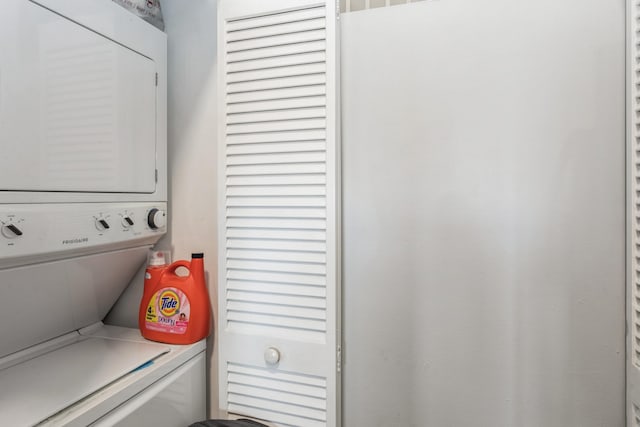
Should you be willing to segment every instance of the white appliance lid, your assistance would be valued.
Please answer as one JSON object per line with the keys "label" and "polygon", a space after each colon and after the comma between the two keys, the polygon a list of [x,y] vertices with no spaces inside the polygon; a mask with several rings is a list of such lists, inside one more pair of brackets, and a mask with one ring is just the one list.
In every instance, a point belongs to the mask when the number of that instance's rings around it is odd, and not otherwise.
{"label": "white appliance lid", "polygon": [[89,338],[0,371],[0,413],[6,425],[33,425],[38,423],[108,385],[154,359],[170,351],[169,347],[159,344],[116,340],[101,338]]}

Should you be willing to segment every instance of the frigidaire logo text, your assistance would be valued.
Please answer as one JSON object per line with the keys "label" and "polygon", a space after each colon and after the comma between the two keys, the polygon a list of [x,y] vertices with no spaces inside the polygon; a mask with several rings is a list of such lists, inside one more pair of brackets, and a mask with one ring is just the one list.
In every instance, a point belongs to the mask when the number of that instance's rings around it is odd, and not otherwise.
{"label": "frigidaire logo text", "polygon": [[79,238],[64,240],[62,242],[63,245],[76,244],[88,243],[89,239],[88,237],[81,237],[83,238]]}

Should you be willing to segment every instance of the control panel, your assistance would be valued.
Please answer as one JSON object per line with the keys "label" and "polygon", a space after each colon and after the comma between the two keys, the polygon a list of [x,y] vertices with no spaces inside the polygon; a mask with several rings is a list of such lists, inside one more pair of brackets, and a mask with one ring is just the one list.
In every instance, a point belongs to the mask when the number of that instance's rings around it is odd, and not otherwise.
{"label": "control panel", "polygon": [[126,247],[128,243],[155,243],[166,231],[167,218],[166,211],[166,203],[78,203],[76,204],[8,204],[0,205],[0,260],[9,258],[34,256],[72,251],[77,252],[91,253],[93,248],[97,250],[101,247]]}

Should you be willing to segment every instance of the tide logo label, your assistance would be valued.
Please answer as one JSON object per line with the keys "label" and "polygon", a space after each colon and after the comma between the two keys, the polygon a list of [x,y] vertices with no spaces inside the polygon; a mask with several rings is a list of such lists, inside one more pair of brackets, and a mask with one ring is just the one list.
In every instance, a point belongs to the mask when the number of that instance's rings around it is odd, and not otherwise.
{"label": "tide logo label", "polygon": [[159,310],[161,314],[167,317],[171,317],[177,313],[180,307],[180,301],[178,295],[172,290],[165,290],[160,294],[159,301]]}

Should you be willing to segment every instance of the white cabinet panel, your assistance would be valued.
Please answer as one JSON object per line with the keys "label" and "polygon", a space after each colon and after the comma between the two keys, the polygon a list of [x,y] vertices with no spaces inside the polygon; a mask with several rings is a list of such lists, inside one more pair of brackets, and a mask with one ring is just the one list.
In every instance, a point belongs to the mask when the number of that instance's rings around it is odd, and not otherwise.
{"label": "white cabinet panel", "polygon": [[60,411],[88,397],[96,391],[108,386],[144,364],[170,351],[170,347],[149,343],[97,338],[91,337],[0,371],[0,381],[4,386],[0,392],[0,411],[7,426],[35,425]]}
{"label": "white cabinet panel", "polygon": [[152,60],[70,20],[29,1],[11,0],[4,3],[0,18],[0,145],[3,151],[0,161],[0,189],[18,191],[59,191],[152,193],[155,189],[156,149],[156,66]]}
{"label": "white cabinet panel", "polygon": [[276,0],[267,1],[231,0],[221,2],[219,26],[220,87],[223,92],[219,103],[220,153],[220,308],[220,387],[221,407],[228,412],[265,420],[278,426],[334,427],[340,424],[339,345],[339,169],[336,6],[332,2]]}
{"label": "white cabinet panel", "polygon": [[206,416],[206,396],[204,392],[206,375],[204,352],[200,354],[125,403],[90,425],[98,427],[114,426],[123,427],[154,427],[158,426],[173,427],[185,427],[194,422],[204,420]]}
{"label": "white cabinet panel", "polygon": [[344,262],[344,422],[345,426],[620,427],[624,425],[624,24],[624,2],[601,0],[587,3],[579,1],[446,0],[421,2],[342,15]]}

